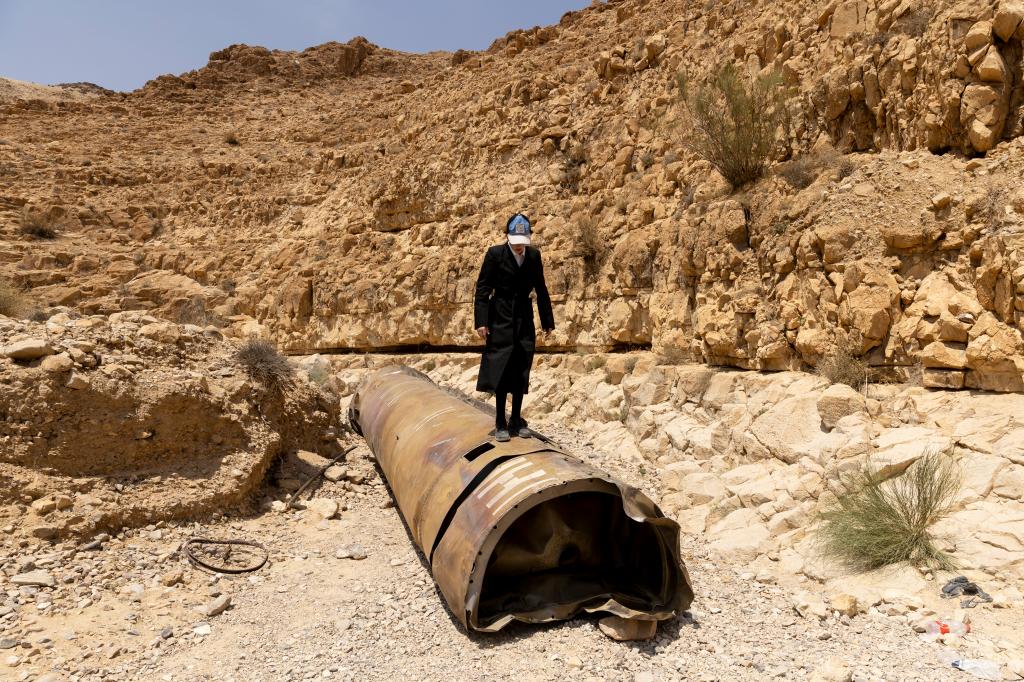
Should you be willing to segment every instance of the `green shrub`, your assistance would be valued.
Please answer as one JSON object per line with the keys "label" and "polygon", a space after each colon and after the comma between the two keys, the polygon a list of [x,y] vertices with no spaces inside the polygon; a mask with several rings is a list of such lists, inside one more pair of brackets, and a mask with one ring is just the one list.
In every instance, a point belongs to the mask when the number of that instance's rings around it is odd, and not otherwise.
{"label": "green shrub", "polygon": [[883,566],[905,562],[933,569],[953,569],[953,559],[937,547],[928,529],[950,513],[960,488],[960,473],[950,457],[944,454],[931,453],[920,459],[902,474],[886,480],[869,464],[840,477],[840,491],[835,500],[822,511],[817,534],[824,554],[856,570],[872,570]]}
{"label": "green shrub", "polygon": [[260,339],[250,339],[236,352],[235,359],[252,379],[269,387],[280,388],[290,379],[293,373],[293,368],[286,358],[279,352],[274,344],[268,341]]}
{"label": "green shrub", "polygon": [[692,132],[684,142],[692,151],[715,167],[734,187],[740,187],[761,177],[769,165],[775,145],[777,129],[787,121],[782,80],[778,74],[753,78],[743,77],[733,64],[726,64],[715,73],[709,83],[701,85],[691,92],[685,74],[679,77],[679,93],[691,117]]}

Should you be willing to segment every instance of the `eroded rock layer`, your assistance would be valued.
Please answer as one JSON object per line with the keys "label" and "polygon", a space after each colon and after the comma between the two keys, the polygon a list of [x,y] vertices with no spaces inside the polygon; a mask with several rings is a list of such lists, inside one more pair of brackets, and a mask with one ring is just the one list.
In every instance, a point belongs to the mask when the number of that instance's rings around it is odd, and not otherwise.
{"label": "eroded rock layer", "polygon": [[[623,0],[567,14],[557,26],[512,32],[483,53],[404,55],[357,40],[290,53],[238,45],[213,53],[207,67],[184,75],[160,77],[132,94],[98,94],[87,101],[9,99],[0,105],[0,270],[42,305],[70,305],[93,314],[135,308],[245,334],[268,334],[294,352],[472,346],[471,288],[484,246],[499,240],[506,215],[522,209],[535,218],[559,325],[549,347],[650,347],[666,358],[756,369],[813,367],[840,346],[882,368],[921,368],[926,386],[1012,391],[1024,389],[1024,244],[1022,44],[1024,13],[1018,0],[916,3],[896,0],[697,3],[678,0]],[[778,71],[788,85],[789,123],[779,134],[778,162],[766,178],[738,192],[688,150],[676,74],[699,80],[727,60],[754,74]],[[19,232],[24,209],[44,218],[59,230],[51,242]]]}
{"label": "eroded rock layer", "polygon": [[86,534],[171,519],[192,518],[245,505],[262,484],[268,468],[283,450],[306,449],[332,453],[331,430],[338,426],[337,401],[300,375],[280,390],[252,381],[235,359],[236,344],[224,341],[216,330],[159,321],[142,313],[127,312],[104,316],[76,317],[55,314],[45,324],[19,323],[0,317],[0,521],[4,527],[45,539]]}

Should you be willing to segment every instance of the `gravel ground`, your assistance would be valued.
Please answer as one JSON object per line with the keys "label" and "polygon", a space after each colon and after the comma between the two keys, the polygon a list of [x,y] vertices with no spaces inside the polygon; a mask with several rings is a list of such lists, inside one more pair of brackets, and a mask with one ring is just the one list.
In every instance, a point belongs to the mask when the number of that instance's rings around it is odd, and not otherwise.
{"label": "gravel ground", "polygon": [[[164,530],[155,541],[150,530],[119,542],[115,538],[103,552],[102,564],[133,575],[145,590],[135,602],[130,582],[119,580],[117,589],[94,590],[96,603],[55,615],[25,616],[22,631],[34,648],[23,664],[0,669],[0,674],[16,680],[177,680],[446,679],[756,680],[771,679],[935,680],[967,678],[940,662],[940,646],[920,641],[906,622],[878,614],[820,621],[795,614],[790,593],[779,585],[757,583],[742,567],[711,564],[702,540],[684,539],[683,553],[697,596],[690,613],[660,627],[656,639],[640,643],[616,643],[599,632],[595,616],[542,627],[514,624],[497,634],[467,634],[450,616],[382,483],[374,477],[355,489],[325,483],[317,495],[338,498],[347,507],[335,521],[315,522],[307,512],[265,513],[254,517]],[[192,534],[260,539],[271,549],[271,563],[252,576],[216,578],[187,568],[179,557],[159,550]],[[638,464],[606,457],[590,449],[583,434],[551,428],[548,434],[620,477],[656,494],[659,487],[657,472]],[[233,607],[211,618],[196,611],[221,594],[230,595]],[[356,543],[366,549],[366,559],[337,558],[338,550]],[[159,578],[185,567],[184,584],[160,587]],[[362,446],[353,454],[356,462],[369,467],[369,452]]]}

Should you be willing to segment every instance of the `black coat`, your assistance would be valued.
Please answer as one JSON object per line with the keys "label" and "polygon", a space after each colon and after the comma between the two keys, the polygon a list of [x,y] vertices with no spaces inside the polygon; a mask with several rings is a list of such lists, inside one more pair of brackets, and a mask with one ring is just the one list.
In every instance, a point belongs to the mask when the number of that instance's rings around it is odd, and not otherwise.
{"label": "black coat", "polygon": [[[539,249],[527,246],[522,267],[518,265],[509,245],[505,244],[490,247],[486,253],[476,285],[474,312],[474,328],[487,327],[489,331],[481,363],[477,386],[478,391],[493,392],[500,387],[504,390],[527,392],[530,370],[535,349],[535,330],[533,306],[530,293],[535,291],[542,329],[555,329],[551,303],[544,278],[543,266]],[[506,375],[506,369],[512,370],[516,376]]]}

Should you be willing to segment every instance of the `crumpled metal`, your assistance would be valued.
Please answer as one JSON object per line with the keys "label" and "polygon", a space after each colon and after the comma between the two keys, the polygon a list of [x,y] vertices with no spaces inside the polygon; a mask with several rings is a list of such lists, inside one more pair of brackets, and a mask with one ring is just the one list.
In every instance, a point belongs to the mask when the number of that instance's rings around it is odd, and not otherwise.
{"label": "crumpled metal", "polygon": [[535,623],[566,619],[582,612],[604,612],[627,618],[667,621],[689,607],[693,597],[691,582],[679,552],[679,526],[640,491],[587,464],[541,434],[500,443],[493,439],[494,417],[486,405],[439,387],[416,370],[399,366],[382,369],[364,378],[349,407],[352,427],[365,438],[378,463],[412,537],[426,557],[439,589],[454,616],[468,629],[495,632],[514,620]]}

